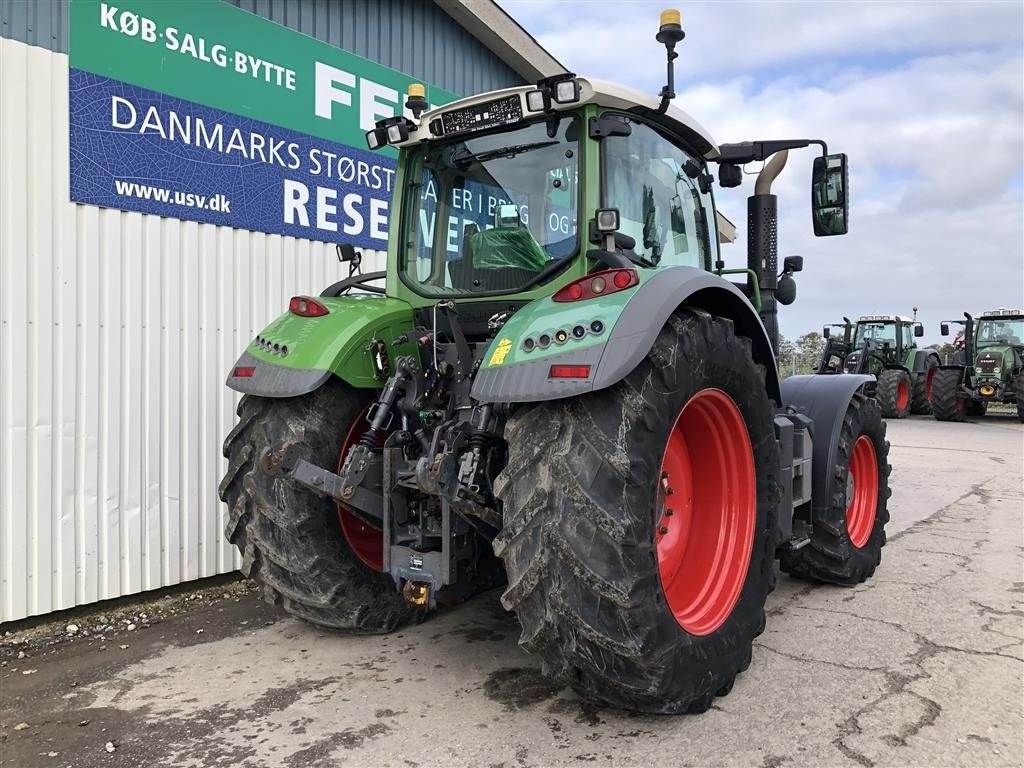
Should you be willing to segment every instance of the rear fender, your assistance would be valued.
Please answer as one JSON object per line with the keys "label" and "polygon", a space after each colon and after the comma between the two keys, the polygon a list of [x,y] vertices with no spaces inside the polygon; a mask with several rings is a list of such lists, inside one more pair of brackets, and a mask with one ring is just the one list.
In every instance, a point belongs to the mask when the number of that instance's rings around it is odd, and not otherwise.
{"label": "rear fender", "polygon": [[915,374],[927,371],[927,362],[929,358],[935,358],[938,362],[938,356],[934,350],[930,349],[915,350],[912,370]]}
{"label": "rear fender", "polygon": [[[738,334],[751,338],[753,359],[765,367],[765,386],[770,397],[780,402],[779,380],[773,350],[756,310],[738,288],[716,275],[696,268],[679,266],[655,270],[638,270],[641,282],[638,286],[605,296],[571,303],[556,303],[549,296],[535,301],[515,313],[492,343],[484,357],[472,389],[473,398],[485,402],[529,402],[571,397],[610,387],[624,378],[645,358],[669,317],[683,306],[701,309],[732,320]],[[553,379],[548,376],[552,365],[589,366],[589,377],[580,379]],[[567,340],[540,350],[535,341],[546,335],[554,339],[559,329],[568,332]],[[595,320],[604,326],[599,334],[591,331]],[[576,339],[572,329],[581,327],[586,333]],[[524,345],[528,339],[535,343],[530,350]]]}
{"label": "rear fender", "polygon": [[[358,388],[380,388],[384,383],[376,374],[370,342],[375,338],[387,343],[387,355],[416,354],[415,340],[392,347],[391,342],[403,333],[412,331],[414,326],[412,306],[400,300],[369,295],[316,298],[330,313],[321,317],[301,317],[288,312],[277,318],[256,336],[228,374],[227,386],[239,392],[268,397],[292,397],[313,391],[333,375]],[[253,369],[249,376],[238,376],[239,369],[249,369]]]}
{"label": "rear fender", "polygon": [[837,374],[828,376],[812,375],[802,375],[792,376],[784,380],[781,386],[784,404],[813,420],[812,435],[813,439],[812,500],[811,508],[812,520],[818,519],[828,512],[831,502],[828,496],[828,489],[832,471],[838,456],[838,442],[845,414],[854,395],[876,380],[873,376],[861,374]]}

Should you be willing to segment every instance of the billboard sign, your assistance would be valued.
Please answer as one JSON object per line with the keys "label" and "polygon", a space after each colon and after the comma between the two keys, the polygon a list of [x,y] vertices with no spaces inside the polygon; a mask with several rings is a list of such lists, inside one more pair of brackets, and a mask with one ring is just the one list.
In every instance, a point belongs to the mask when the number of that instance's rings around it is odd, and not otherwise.
{"label": "billboard sign", "polygon": [[[71,199],[76,202],[297,237],[381,249],[386,246],[388,211],[395,169],[394,150],[368,152],[363,135],[377,120],[400,112],[411,77],[215,0],[103,2],[72,0],[70,24],[70,113]],[[458,96],[427,84],[427,101],[435,107]]]}

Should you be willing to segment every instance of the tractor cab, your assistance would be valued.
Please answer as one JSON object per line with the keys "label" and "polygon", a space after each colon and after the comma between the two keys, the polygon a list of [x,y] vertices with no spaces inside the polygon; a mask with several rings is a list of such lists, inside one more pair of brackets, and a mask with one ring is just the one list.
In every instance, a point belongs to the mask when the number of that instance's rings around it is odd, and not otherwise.
{"label": "tractor cab", "polygon": [[902,366],[912,370],[914,353],[917,348],[915,338],[923,336],[923,325],[910,317],[895,315],[871,315],[859,317],[853,329],[850,352],[845,359],[845,371],[850,372],[864,372],[878,375],[885,367]]}
{"label": "tractor cab", "polygon": [[672,104],[659,111],[659,99],[623,86],[568,74],[536,84],[466,99],[423,114],[416,122],[404,117],[387,119],[367,135],[370,146],[383,141],[400,149],[397,187],[403,191],[389,249],[388,295],[421,307],[447,298],[458,304],[518,301],[551,294],[591,273],[612,268],[652,270],[681,265],[710,272],[720,252],[709,165],[720,153],[708,134],[694,119]]}

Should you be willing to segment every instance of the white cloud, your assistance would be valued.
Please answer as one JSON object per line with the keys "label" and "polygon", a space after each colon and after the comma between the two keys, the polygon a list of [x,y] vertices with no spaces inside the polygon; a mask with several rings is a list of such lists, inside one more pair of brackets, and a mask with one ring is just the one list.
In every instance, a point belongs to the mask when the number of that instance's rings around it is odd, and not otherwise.
{"label": "white cloud", "polygon": [[[929,341],[939,341],[938,320],[988,308],[1024,304],[1024,59],[1021,47],[1024,7],[1020,4],[945,3],[717,4],[687,3],[682,8],[687,37],[681,46],[678,104],[702,123],[719,142],[775,138],[822,138],[851,157],[851,230],[846,237],[816,239],[811,235],[808,199],[812,150],[794,152],[775,190],[780,198],[780,253],[805,255],[797,302],[779,313],[783,331],[790,337],[847,315],[920,309]],[[657,92],[664,78],[664,52],[653,39],[661,4],[502,2],[568,68]],[[738,190],[715,190],[721,210],[744,229],[746,197],[752,190],[752,178]],[[745,243],[722,249],[731,266],[744,260]]]}

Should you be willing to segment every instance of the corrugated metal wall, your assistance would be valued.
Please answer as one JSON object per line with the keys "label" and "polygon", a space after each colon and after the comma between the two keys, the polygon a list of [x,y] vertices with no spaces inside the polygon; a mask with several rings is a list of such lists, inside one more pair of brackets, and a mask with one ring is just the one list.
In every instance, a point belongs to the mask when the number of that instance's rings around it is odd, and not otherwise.
{"label": "corrugated metal wall", "polygon": [[[465,95],[522,84],[518,75],[429,0],[226,0],[236,6],[285,26],[455,93]],[[66,53],[68,49],[68,0],[0,0],[0,36]]]}
{"label": "corrugated metal wall", "polygon": [[[215,491],[224,467],[219,445],[233,422],[237,397],[223,385],[227,370],[250,340],[297,293],[314,292],[345,274],[331,245],[69,203],[68,57],[0,37],[0,441],[0,620],[10,620],[231,571],[239,562],[223,538],[223,510]],[[383,263],[383,254],[367,254],[367,272]]]}
{"label": "corrugated metal wall", "polygon": [[[215,491],[224,467],[219,445],[233,422],[237,397],[222,384],[227,370],[254,334],[284,307],[290,294],[315,292],[344,274],[330,245],[69,203],[67,0],[0,0],[0,621],[7,621],[234,570],[239,561],[222,536],[224,512]],[[414,0],[234,0],[236,5],[460,94],[518,84],[518,77],[431,3]],[[365,271],[383,267],[383,254],[366,254]]]}

